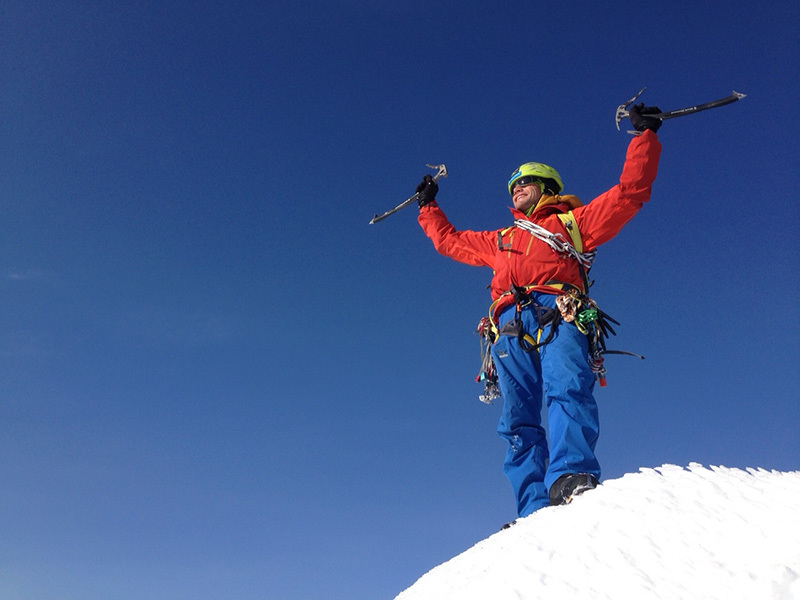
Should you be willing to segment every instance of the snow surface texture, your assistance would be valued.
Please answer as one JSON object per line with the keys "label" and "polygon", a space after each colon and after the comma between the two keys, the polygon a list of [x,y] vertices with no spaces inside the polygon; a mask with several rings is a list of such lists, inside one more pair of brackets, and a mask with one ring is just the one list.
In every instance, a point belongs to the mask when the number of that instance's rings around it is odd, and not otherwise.
{"label": "snow surface texture", "polygon": [[601,599],[649,599],[800,600],[800,471],[779,472],[760,469],[706,468],[694,462],[685,469],[671,464],[622,476],[576,498],[570,505],[543,509],[483,541],[467,551],[428,572],[395,600],[520,600],[582,598]]}

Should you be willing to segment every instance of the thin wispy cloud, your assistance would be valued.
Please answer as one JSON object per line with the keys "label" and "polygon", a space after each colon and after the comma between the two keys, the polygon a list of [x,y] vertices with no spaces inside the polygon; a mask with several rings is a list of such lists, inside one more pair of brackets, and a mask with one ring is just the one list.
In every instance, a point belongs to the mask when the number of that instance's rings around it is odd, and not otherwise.
{"label": "thin wispy cloud", "polygon": [[37,269],[20,269],[12,268],[7,270],[6,275],[6,280],[17,281],[37,281],[45,279],[45,272]]}

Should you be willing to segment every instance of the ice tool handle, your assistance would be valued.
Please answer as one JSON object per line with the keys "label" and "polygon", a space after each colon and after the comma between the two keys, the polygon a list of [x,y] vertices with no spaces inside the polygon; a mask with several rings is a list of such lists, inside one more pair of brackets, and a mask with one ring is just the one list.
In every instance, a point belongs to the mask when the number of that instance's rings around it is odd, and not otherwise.
{"label": "ice tool handle", "polygon": [[[689,107],[664,112],[645,115],[649,118],[657,118],[663,120],[678,117],[717,107],[726,105],[738,101],[747,95],[733,91],[731,95],[717,100]],[[620,130],[620,121],[625,118],[629,117],[629,108],[639,97],[644,92],[646,88],[642,88],[639,92],[626,102],[617,107],[615,120],[617,129]]]}
{"label": "ice tool handle", "polygon": [[[393,208],[379,215],[378,214],[374,215],[369,224],[374,224],[418,200],[419,193],[415,193],[414,195]],[[436,165],[428,164],[426,166],[437,171],[432,180],[437,181],[441,178],[447,177],[447,169],[444,164]]]}

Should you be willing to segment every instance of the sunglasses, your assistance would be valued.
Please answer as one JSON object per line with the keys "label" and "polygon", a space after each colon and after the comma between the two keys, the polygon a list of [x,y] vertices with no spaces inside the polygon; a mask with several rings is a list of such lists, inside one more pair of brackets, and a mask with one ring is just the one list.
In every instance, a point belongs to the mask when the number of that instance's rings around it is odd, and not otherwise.
{"label": "sunglasses", "polygon": [[514,190],[518,186],[526,186],[531,185],[535,183],[539,183],[541,179],[531,176],[525,176],[518,179],[512,184],[511,189],[512,195]]}

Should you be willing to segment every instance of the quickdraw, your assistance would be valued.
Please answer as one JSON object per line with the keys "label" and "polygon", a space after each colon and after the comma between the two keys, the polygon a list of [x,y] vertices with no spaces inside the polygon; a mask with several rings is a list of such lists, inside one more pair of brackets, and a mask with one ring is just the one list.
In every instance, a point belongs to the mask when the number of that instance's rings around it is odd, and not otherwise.
{"label": "quickdraw", "polygon": [[496,369],[491,354],[491,347],[496,339],[495,328],[493,323],[490,317],[486,316],[480,320],[476,330],[480,337],[481,361],[481,367],[479,372],[475,379],[476,382],[484,384],[484,393],[479,396],[480,401],[486,404],[493,404],[494,400],[501,396],[498,386],[497,375]]}
{"label": "quickdraw", "polygon": [[595,301],[583,294],[572,291],[556,298],[556,304],[560,311],[565,322],[572,322],[580,332],[587,336],[589,344],[589,365],[601,387],[606,387],[606,372],[603,355],[607,351],[605,339],[609,334],[617,335],[610,323],[620,325],[617,321],[599,309]]}

